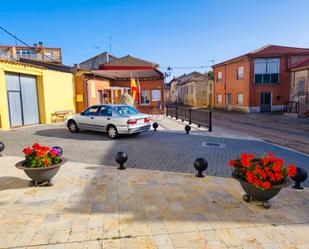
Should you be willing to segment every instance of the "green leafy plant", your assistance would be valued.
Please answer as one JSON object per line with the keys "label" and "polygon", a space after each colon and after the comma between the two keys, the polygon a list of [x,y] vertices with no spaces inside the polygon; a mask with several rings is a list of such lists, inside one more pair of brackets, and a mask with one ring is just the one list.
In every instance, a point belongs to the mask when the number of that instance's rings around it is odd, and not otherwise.
{"label": "green leafy plant", "polygon": [[48,167],[57,163],[61,162],[61,153],[58,149],[54,148],[50,148],[46,146],[42,146],[37,143],[36,143],[31,146],[33,147],[27,147],[23,149],[23,153],[25,154],[25,166],[31,168]]}

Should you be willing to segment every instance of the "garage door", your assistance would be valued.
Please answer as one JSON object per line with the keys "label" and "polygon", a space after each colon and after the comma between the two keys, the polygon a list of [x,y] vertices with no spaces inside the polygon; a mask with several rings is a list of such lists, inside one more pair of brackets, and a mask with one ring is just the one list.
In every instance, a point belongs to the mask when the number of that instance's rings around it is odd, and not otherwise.
{"label": "garage door", "polygon": [[24,125],[37,124],[39,123],[38,104],[37,98],[36,77],[27,75],[17,74],[6,74],[6,83],[8,98],[8,102],[10,119],[10,123],[11,127],[16,127]]}

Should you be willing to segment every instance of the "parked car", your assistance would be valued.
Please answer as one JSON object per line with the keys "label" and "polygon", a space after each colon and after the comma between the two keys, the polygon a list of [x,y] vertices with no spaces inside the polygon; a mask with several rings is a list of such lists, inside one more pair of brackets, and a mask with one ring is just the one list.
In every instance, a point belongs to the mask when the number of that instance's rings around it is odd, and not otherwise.
{"label": "parked car", "polygon": [[150,128],[150,119],[149,115],[144,114],[137,111],[134,107],[126,105],[94,105],[79,114],[70,117],[66,120],[65,124],[68,128],[70,132],[75,133],[82,129],[99,131],[106,132],[110,138],[116,138],[120,134],[137,134],[148,131]]}

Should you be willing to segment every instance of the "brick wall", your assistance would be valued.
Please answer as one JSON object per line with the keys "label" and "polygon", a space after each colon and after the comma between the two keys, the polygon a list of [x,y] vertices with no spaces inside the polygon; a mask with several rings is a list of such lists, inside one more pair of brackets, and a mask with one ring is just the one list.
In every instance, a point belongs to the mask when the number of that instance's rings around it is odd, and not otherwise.
{"label": "brick wall", "polygon": [[[250,62],[248,59],[244,59],[225,65],[216,67],[214,70],[214,106],[217,108],[226,108],[226,95],[231,93],[231,105],[232,109],[237,109],[246,110],[250,104],[249,102],[250,96],[249,88],[250,76]],[[240,66],[244,66],[244,79],[237,79],[237,71]],[[237,104],[237,94],[243,94],[243,104]],[[218,93],[222,95],[222,102],[221,104],[217,102],[217,97]],[[222,79],[220,83],[218,81],[217,76],[220,71],[222,72]]]}
{"label": "brick wall", "polygon": [[[227,108],[226,98],[227,94],[231,94],[231,109],[247,111],[259,110],[260,102],[260,94],[263,92],[272,92],[272,105],[274,106],[274,110],[283,107],[285,101],[289,101],[290,87],[290,79],[291,81],[290,73],[288,69],[288,61],[287,57],[280,57],[280,61],[279,84],[254,84],[254,58],[250,59],[245,58],[225,65],[221,65],[214,68],[214,79],[215,83],[214,102],[216,108]],[[244,79],[237,79],[237,68],[240,66],[244,66]],[[243,104],[237,103],[237,94],[243,93]],[[220,70],[222,73],[222,82],[218,84],[217,75]],[[222,102],[221,104],[217,102],[217,94],[222,94]]]}
{"label": "brick wall", "polygon": [[290,91],[290,80],[291,80],[290,76],[291,74],[288,68],[288,59],[285,57],[280,57],[279,84],[254,84],[254,59],[251,60],[251,66],[250,64],[251,69],[250,78],[250,107],[260,107],[260,94],[263,92],[272,92],[272,106],[283,106],[285,101],[289,101]]}
{"label": "brick wall", "polygon": [[[163,114],[164,112],[164,108],[165,104],[164,99],[164,91],[163,84],[164,84],[163,80],[157,79],[159,80],[153,79],[155,80],[140,80],[140,84],[141,90],[160,90],[161,92],[161,99],[160,103],[162,109],[158,110],[158,106],[159,102],[157,101],[153,101],[150,93],[150,104],[148,105],[138,105],[138,103],[135,107],[140,111],[146,113],[156,113]],[[129,87],[132,85],[131,84],[130,80],[125,81],[121,80],[112,80],[110,86],[113,87]]]}

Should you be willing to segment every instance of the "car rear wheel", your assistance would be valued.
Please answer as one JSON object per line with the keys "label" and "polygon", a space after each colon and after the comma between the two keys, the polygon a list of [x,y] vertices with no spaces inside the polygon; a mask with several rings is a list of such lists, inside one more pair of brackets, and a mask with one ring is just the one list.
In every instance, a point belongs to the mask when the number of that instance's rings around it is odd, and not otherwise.
{"label": "car rear wheel", "polygon": [[110,124],[107,128],[107,134],[110,138],[114,139],[118,137],[118,132],[115,126],[111,125]]}
{"label": "car rear wheel", "polygon": [[79,132],[79,129],[75,121],[71,120],[68,122],[68,128],[70,132],[75,133]]}

